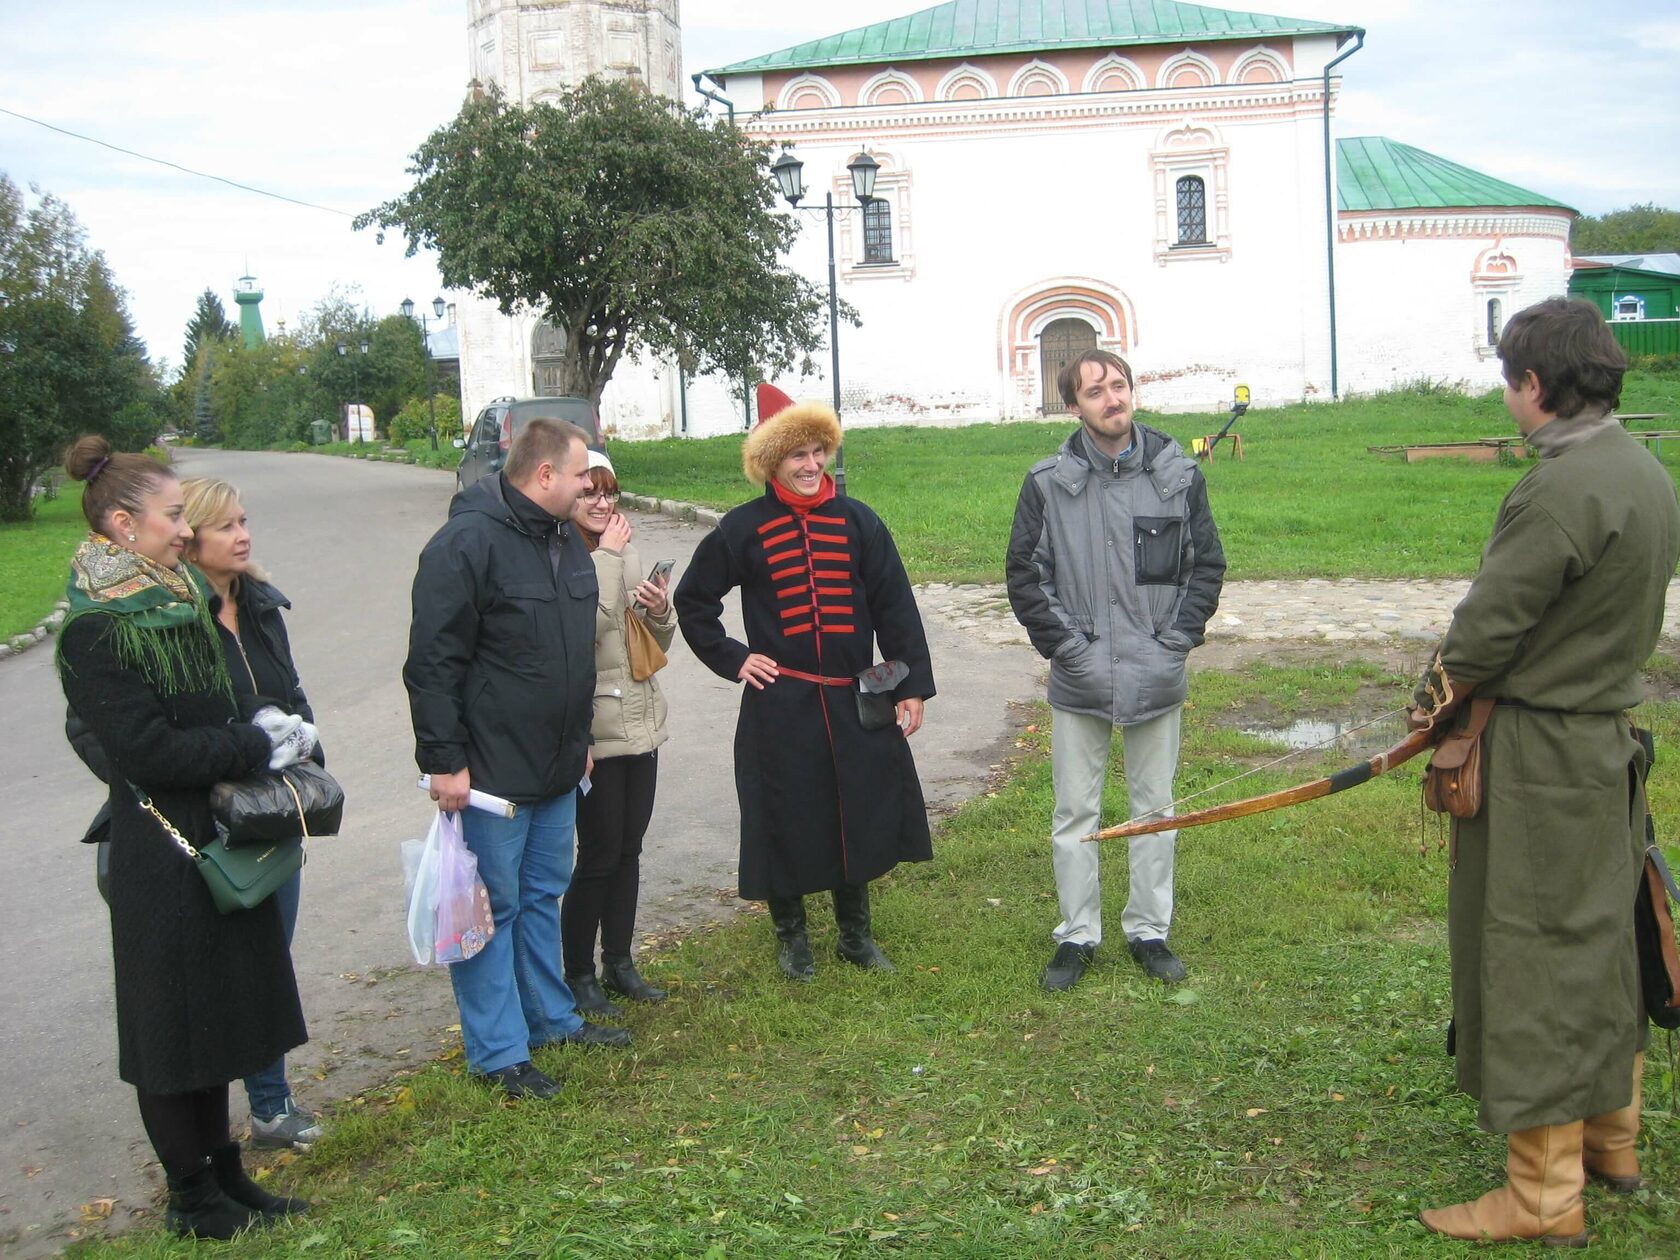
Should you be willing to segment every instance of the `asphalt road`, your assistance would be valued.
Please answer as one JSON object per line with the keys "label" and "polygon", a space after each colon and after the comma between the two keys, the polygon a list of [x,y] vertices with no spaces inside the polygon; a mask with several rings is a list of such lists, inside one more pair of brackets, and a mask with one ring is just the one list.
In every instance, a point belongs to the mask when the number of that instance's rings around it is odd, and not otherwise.
{"label": "asphalt road", "polygon": [[[431,470],[318,456],[186,450],[178,453],[182,475],[223,475],[241,488],[251,521],[254,555],[295,604],[287,625],[332,769],[347,791],[343,834],[311,845],[293,955],[312,1039],[291,1058],[290,1078],[301,1099],[319,1109],[449,1045],[455,1012],[445,972],[413,965],[403,941],[399,841],[425,833],[430,804],[416,788],[406,700],[398,675],[406,649],[409,591],[417,553],[445,516],[454,478]],[[0,974],[0,1253],[18,1258],[51,1254],[76,1235],[123,1227],[152,1209],[162,1183],[128,1088],[116,1076],[108,924],[94,886],[92,849],[77,844],[104,791],[73,756],[62,735],[63,703],[48,645],[0,663],[0,764],[15,767],[0,850],[0,915],[10,958]],[[730,759],[737,687],[700,668],[679,641],[662,681],[670,702],[671,739],[662,752],[660,796],[644,853],[640,931],[668,930],[734,912],[737,818]],[[1024,649],[986,646],[929,617],[928,627],[940,689],[914,745],[931,812],[939,813],[978,790],[1009,747],[1009,702],[1038,694],[1039,663]],[[679,576],[703,530],[661,516],[632,516],[644,559],[676,558]],[[232,1090],[236,1131],[243,1122],[243,1090]]]}

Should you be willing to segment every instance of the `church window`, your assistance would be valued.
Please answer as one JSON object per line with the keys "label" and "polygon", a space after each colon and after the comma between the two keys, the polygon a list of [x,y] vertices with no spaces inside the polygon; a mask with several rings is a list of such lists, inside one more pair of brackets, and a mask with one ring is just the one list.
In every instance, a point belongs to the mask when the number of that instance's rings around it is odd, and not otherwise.
{"label": "church window", "polygon": [[1497,346],[1502,330],[1502,301],[1498,298],[1492,298],[1487,301],[1486,320],[1486,342],[1489,347]]}
{"label": "church window", "polygon": [[1176,243],[1180,245],[1203,245],[1207,243],[1206,191],[1203,179],[1197,176],[1184,176],[1176,181],[1177,224],[1178,230]]}
{"label": "church window", "polygon": [[891,203],[882,197],[865,204],[863,211],[864,263],[869,264],[885,264],[894,262]]}
{"label": "church window", "polygon": [[1612,317],[1617,320],[1641,320],[1645,318],[1645,304],[1644,299],[1635,295],[1628,295],[1615,300]]}

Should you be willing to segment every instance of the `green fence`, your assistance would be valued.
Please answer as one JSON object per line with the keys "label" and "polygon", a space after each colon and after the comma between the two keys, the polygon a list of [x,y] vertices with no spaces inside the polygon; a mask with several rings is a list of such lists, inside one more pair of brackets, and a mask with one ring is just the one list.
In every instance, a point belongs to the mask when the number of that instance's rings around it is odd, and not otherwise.
{"label": "green fence", "polygon": [[1629,356],[1671,355],[1680,353],[1680,318],[1612,321],[1609,325],[1618,343]]}

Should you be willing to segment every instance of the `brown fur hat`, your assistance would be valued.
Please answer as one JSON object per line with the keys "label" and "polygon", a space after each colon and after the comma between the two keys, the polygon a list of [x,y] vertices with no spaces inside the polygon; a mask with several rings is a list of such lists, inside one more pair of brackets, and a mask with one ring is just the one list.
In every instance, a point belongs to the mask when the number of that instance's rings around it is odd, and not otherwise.
{"label": "brown fur hat", "polygon": [[842,429],[837,415],[829,405],[815,401],[793,402],[772,386],[759,385],[760,422],[747,436],[742,449],[743,470],[749,481],[761,486],[773,479],[778,465],[793,451],[812,442],[820,442],[831,458],[842,442]]}

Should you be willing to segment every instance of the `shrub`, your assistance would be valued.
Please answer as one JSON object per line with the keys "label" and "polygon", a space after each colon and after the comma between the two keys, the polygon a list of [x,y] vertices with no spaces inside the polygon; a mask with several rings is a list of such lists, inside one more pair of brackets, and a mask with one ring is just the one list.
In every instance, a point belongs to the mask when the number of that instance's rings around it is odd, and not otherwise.
{"label": "shrub", "polygon": [[[428,447],[431,433],[431,414],[426,398],[411,398],[387,424],[387,433],[391,443],[402,444],[421,438],[427,439]],[[453,394],[438,393],[434,399],[439,446],[448,444],[461,435],[462,429],[460,402]]]}

